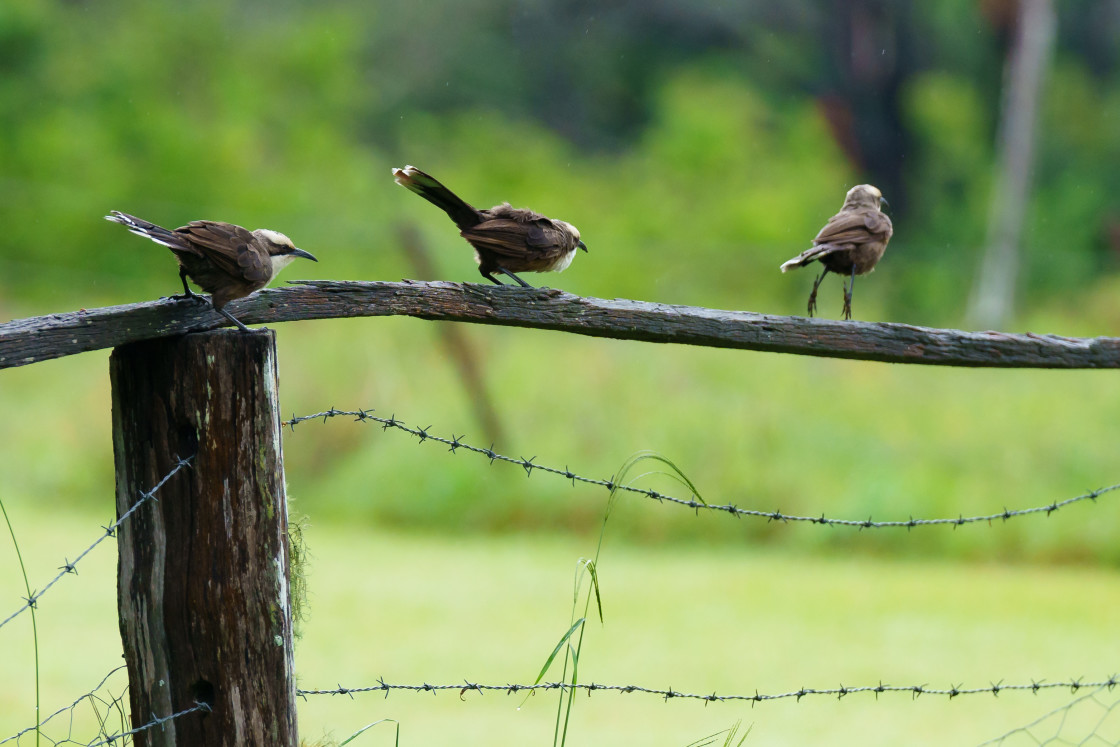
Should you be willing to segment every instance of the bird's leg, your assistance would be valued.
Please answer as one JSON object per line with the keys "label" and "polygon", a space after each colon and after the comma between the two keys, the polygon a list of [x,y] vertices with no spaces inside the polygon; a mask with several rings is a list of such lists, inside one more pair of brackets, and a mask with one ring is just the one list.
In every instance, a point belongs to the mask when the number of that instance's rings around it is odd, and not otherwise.
{"label": "bird's leg", "polygon": [[224,316],[240,329],[242,332],[249,333],[253,331],[245,325],[223,308],[220,309],[215,307],[214,310]]}
{"label": "bird's leg", "polygon": [[490,272],[482,271],[480,269],[480,273],[484,277],[489,280],[493,283],[500,286],[506,285],[500,281],[493,276]]}
{"label": "bird's leg", "polygon": [[533,287],[522,279],[512,272],[505,269],[501,267],[498,267],[497,270],[502,273],[512,278],[523,287],[527,288],[531,288]]}
{"label": "bird's leg", "polygon": [[187,274],[186,269],[181,267],[179,274],[183,285],[184,293],[183,295],[174,295],[167,297],[171,300],[183,300],[192,299],[204,302],[207,300],[198,294],[193,293],[188,286],[187,281]]}
{"label": "bird's leg", "polygon": [[846,320],[850,320],[852,315],[851,307],[852,295],[854,288],[854,282],[856,274],[856,269],[854,263],[851,272],[850,285],[845,283],[844,294],[843,317]]}
{"label": "bird's leg", "polygon": [[829,271],[826,267],[814,283],[808,302],[808,313],[810,317],[814,316],[816,305],[817,294],[819,286],[828,272]]}

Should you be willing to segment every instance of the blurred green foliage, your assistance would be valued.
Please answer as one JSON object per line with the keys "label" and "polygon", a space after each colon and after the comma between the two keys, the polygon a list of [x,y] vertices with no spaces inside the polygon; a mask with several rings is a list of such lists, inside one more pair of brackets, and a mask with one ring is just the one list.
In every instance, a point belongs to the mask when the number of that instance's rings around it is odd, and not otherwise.
{"label": "blurred green foliage", "polygon": [[[330,259],[312,271],[328,277],[394,278],[408,272],[391,246],[395,221],[416,220],[440,246],[444,277],[473,280],[472,267],[437,216],[393,186],[388,168],[414,161],[483,206],[505,199],[572,220],[590,240],[591,266],[563,284],[575,291],[789,313],[801,310],[807,279],[775,277],[772,267],[805,245],[856,180],[878,182],[898,209],[887,279],[861,283],[861,306],[881,318],[945,325],[959,324],[987,217],[1005,28],[978,3],[856,3],[847,11],[807,1],[781,10],[764,3],[622,4],[598,11],[560,0],[362,4],[120,2],[112,5],[9,0],[0,13],[0,297],[46,311],[144,298],[174,288],[168,257],[97,221],[109,208],[124,209],[173,226],[201,216],[278,227]],[[1037,186],[1024,243],[1023,289],[1029,299],[1057,302],[1115,269],[1120,229],[1120,175],[1107,165],[1120,157],[1120,96],[1116,50],[1097,40],[1116,20],[1087,5],[1061,8],[1064,35],[1044,101]],[[856,26],[883,59],[866,63],[842,38],[860,8],[874,11]]]}
{"label": "blurred green foliage", "polygon": [[[858,284],[856,318],[959,326],[987,222],[1007,29],[978,2],[622,2],[603,9],[568,0],[437,0],[407,3],[119,2],[111,4],[6,0],[0,7],[0,310],[4,318],[151,299],[178,290],[173,261],[166,251],[100,219],[117,208],[171,227],[204,217],[282,230],[322,261],[287,270],[285,278],[396,279],[413,274],[397,243],[400,223],[418,225],[444,280],[480,282],[468,249],[443,215],[393,184],[389,168],[416,163],[480,207],[507,200],[577,224],[591,250],[562,275],[535,279],[577,293],[792,314],[802,313],[812,273],[778,274],[778,264],[803,249],[857,181],[876,182],[895,206],[895,238],[876,274]],[[649,447],[665,453],[719,501],[809,512],[889,518],[894,510],[969,513],[1050,502],[1115,480],[1108,445],[1118,399],[1098,374],[947,372],[643,346],[491,328],[470,338],[483,356],[516,454],[523,448],[605,477],[632,452]],[[1099,334],[1120,330],[1116,265],[1120,244],[1120,70],[1110,3],[1061,5],[1059,48],[1043,101],[1036,179],[1023,249],[1021,326],[1040,332]],[[390,449],[336,427],[290,453],[293,482],[323,515],[441,528],[584,528],[595,523],[599,504],[525,503],[522,487],[461,464],[436,466],[414,445]],[[286,325],[281,335],[285,408],[304,413],[328,407],[377,406],[451,434],[472,418],[451,369],[428,326],[407,319]],[[84,359],[0,374],[0,405],[40,424],[7,454],[9,487],[30,496],[103,492],[110,483],[107,383]],[[1078,545],[1076,523],[1055,534],[1014,529],[984,552],[1116,559],[1115,542],[1102,530]],[[671,527],[641,515],[632,526],[644,536],[741,537],[739,525]],[[839,316],[839,279],[822,288],[823,314]],[[799,542],[830,547],[840,534],[815,531]],[[75,422],[74,412],[102,413],[94,428]],[[891,552],[916,545],[900,537],[881,541]],[[60,398],[77,377],[92,388]],[[373,473],[383,494],[362,497]],[[765,540],[776,529],[757,525],[749,536]]]}

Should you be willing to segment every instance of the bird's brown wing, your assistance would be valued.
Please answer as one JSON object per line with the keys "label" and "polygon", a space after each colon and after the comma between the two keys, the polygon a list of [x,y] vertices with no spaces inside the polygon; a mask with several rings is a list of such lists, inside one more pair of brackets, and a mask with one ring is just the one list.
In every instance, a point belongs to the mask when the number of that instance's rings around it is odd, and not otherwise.
{"label": "bird's brown wing", "polygon": [[243,279],[249,283],[266,283],[271,277],[271,264],[266,251],[259,249],[254,242],[255,236],[248,230],[233,224],[209,221],[195,221],[175,231],[186,235],[193,248],[197,249],[199,254],[212,262],[225,273]]}
{"label": "bird's brown wing", "polygon": [[524,223],[509,219],[500,218],[486,220],[475,226],[462,230],[461,235],[471,244],[503,257],[519,259],[533,258],[546,259],[558,257],[573,248],[573,243],[568,233],[556,227],[548,220]]}
{"label": "bird's brown wing", "polygon": [[833,244],[862,243],[873,237],[878,237],[891,230],[889,218],[880,211],[870,210],[853,210],[839,213],[830,219],[814,239],[815,244]]}

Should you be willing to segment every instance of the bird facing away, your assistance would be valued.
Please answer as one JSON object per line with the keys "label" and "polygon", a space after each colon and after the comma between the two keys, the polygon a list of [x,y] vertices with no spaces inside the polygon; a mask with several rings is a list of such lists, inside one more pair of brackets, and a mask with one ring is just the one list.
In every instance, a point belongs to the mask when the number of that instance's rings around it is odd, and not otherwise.
{"label": "bird facing away", "polygon": [[849,190],[841,210],[828,221],[813,241],[814,246],[782,264],[780,269],[784,273],[790,269],[804,266],[819,260],[824,268],[814,284],[808,302],[808,314],[814,315],[818,287],[828,272],[851,276],[850,285],[845,284],[843,312],[844,319],[851,319],[851,302],[855,276],[871,272],[883,255],[893,232],[892,222],[882,209],[890,207],[878,188],[863,183]]}
{"label": "bird facing away", "polygon": [[431,176],[412,166],[392,169],[396,182],[445,211],[460,230],[460,235],[472,245],[481,275],[496,284],[503,284],[492,275],[497,272],[508,276],[524,287],[532,287],[514,273],[529,271],[537,272],[562,271],[570,265],[577,249],[587,250],[576,227],[564,221],[550,219],[529,209],[514,208],[507,202],[489,209],[478,210],[464,201]]}
{"label": "bird facing away", "polygon": [[249,230],[229,223],[209,221],[194,221],[172,231],[122,212],[112,211],[106,219],[123,225],[132,233],[146,237],[170,249],[178,261],[184,294],[172,299],[204,299],[191,291],[187,284],[187,277],[211,294],[210,302],[215,310],[246,332],[251,330],[222,308],[230,301],[247,296],[264,287],[293,259],[301,257],[317,261],[313,255],[295,247],[289,238],[278,232],[265,229]]}

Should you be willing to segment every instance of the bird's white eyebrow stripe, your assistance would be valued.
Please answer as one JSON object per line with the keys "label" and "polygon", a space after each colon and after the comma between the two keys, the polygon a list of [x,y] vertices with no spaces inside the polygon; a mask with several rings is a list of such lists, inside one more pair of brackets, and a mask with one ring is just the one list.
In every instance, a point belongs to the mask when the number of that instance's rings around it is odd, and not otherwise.
{"label": "bird's white eyebrow stripe", "polygon": [[254,233],[258,234],[274,244],[282,246],[290,246],[294,248],[294,243],[286,235],[279,232],[268,229],[257,229]]}

